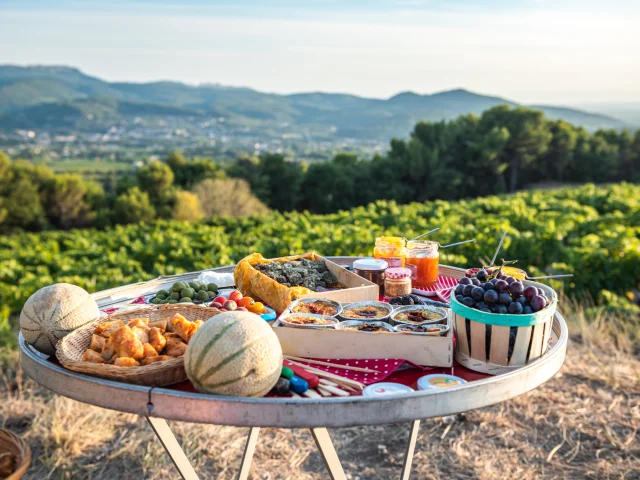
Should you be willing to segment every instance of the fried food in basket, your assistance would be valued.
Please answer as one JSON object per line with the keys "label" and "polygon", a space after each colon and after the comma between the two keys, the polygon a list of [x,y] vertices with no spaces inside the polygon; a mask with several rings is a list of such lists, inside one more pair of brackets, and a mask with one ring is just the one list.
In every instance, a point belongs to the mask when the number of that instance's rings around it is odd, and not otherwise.
{"label": "fried food in basket", "polygon": [[234,278],[237,288],[246,296],[258,298],[281,313],[288,307],[291,302],[304,295],[312,293],[316,290],[339,287],[337,279],[328,269],[325,263],[313,253],[306,253],[302,255],[283,257],[271,260],[264,258],[260,253],[253,253],[240,261],[234,271]]}
{"label": "fried food in basket", "polygon": [[[83,360],[91,363],[108,364],[124,367],[142,366],[183,356],[185,352],[189,341],[193,335],[204,322],[201,320],[191,321],[179,314],[175,314],[171,319],[164,319],[158,322],[153,322],[155,326],[149,327],[149,319],[145,318],[132,319],[126,325],[120,320],[104,323],[98,326],[92,336],[90,347],[83,353]],[[166,332],[165,328],[170,326],[174,332]]]}
{"label": "fried food in basket", "polygon": [[140,363],[142,366],[149,365],[153,363],[165,361],[174,358],[166,355],[162,355],[160,356],[150,357],[143,359]]}
{"label": "fried food in basket", "polygon": [[104,336],[102,337],[108,338],[112,332],[125,325],[121,320],[115,320],[117,321],[106,322],[98,326],[94,332],[95,335]]}
{"label": "fried food in basket", "polygon": [[120,357],[115,360],[114,365],[117,366],[129,367],[138,366],[140,365],[138,361],[137,362],[134,358],[128,357]]}
{"label": "fried food in basket", "polygon": [[151,327],[149,331],[149,343],[158,353],[162,351],[166,344],[166,339],[163,333],[165,333],[156,327]]}
{"label": "fried food in basket", "polygon": [[177,313],[172,319],[173,332],[182,338],[187,343],[193,335],[197,330],[204,322],[198,319],[195,323],[188,320],[181,315]]}

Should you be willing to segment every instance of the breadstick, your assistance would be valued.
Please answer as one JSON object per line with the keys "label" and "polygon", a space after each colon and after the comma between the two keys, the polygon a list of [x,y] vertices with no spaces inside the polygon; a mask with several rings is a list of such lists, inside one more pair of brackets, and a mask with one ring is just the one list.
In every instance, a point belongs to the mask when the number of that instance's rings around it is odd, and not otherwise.
{"label": "breadstick", "polygon": [[366,368],[359,367],[355,367],[332,363],[315,360],[304,358],[292,356],[286,356],[285,354],[284,358],[288,360],[292,360],[296,361],[305,362],[313,364],[332,367],[347,370],[363,372],[370,373],[380,373],[379,371]]}

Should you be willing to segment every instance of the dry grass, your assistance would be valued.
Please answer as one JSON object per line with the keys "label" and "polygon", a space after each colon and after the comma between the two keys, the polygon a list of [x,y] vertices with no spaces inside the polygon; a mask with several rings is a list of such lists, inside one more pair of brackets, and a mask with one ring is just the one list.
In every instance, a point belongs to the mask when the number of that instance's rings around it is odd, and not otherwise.
{"label": "dry grass", "polygon": [[[562,372],[537,390],[502,404],[456,416],[423,421],[417,445],[412,479],[454,478],[458,479],[619,478],[640,478],[640,363],[622,339],[598,334],[598,329],[606,329],[608,325],[585,321],[579,308],[571,317],[573,336]],[[35,455],[27,479],[137,478],[156,479],[176,478],[177,474],[144,420],[136,416],[108,411],[78,403],[46,392],[16,370],[17,355],[13,351],[4,358],[4,383],[0,388],[0,423],[27,438]],[[389,479],[398,477],[408,435],[408,424],[330,430],[348,476],[353,479]],[[262,429],[253,464],[251,479],[325,479],[327,475],[308,430]],[[202,479],[232,479],[238,467],[247,429],[175,423],[170,424]]]}

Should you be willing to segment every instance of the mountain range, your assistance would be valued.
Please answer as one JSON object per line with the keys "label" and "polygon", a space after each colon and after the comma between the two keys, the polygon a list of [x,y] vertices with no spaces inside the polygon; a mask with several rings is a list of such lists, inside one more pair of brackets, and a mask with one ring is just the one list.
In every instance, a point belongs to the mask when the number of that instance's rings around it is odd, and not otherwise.
{"label": "mountain range", "polygon": [[[98,131],[115,123],[134,118],[169,118],[201,121],[223,117],[227,123],[250,129],[288,129],[341,137],[388,139],[394,136],[405,137],[419,120],[448,120],[467,113],[479,113],[500,103],[515,106],[520,104],[503,98],[478,94],[462,89],[458,89],[427,95],[404,92],[387,99],[366,98],[353,95],[315,92],[285,95],[265,93],[251,89],[216,85],[195,86],[167,81],[144,83],[109,82],[84,74],[79,69],[63,66],[26,66],[0,65],[0,128],[9,129],[29,128],[36,129]],[[607,128],[620,129],[629,125],[614,117],[575,109],[542,105],[527,105],[543,111],[548,118],[560,118],[588,129]]]}

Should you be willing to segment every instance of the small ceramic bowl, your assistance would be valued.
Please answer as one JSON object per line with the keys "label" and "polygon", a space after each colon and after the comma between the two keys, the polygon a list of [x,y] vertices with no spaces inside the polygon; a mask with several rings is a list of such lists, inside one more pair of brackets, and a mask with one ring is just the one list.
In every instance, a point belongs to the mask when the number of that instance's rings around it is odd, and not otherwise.
{"label": "small ceramic bowl", "polygon": [[[349,304],[343,307],[340,318],[347,321],[349,320],[368,321],[387,321],[393,310],[393,306],[389,305],[388,303],[376,301],[365,301],[361,302],[357,302]],[[358,310],[363,314],[369,310],[368,307],[374,307],[381,311],[374,316],[349,316],[351,311],[352,313],[357,314],[354,310]]]}
{"label": "small ceramic bowl", "polygon": [[292,302],[289,306],[288,310],[292,313],[306,313],[304,312],[296,312],[295,309],[298,306],[302,304],[311,304],[315,302],[323,302],[335,308],[336,309],[336,313],[332,315],[327,315],[325,316],[336,317],[340,315],[343,309],[342,305],[334,300],[318,297],[314,297],[312,298],[301,298]]}
{"label": "small ceramic bowl", "polygon": [[[338,330],[355,331],[363,333],[395,333],[394,329],[388,323],[380,321],[371,321],[349,320],[340,322],[335,328]],[[382,331],[374,331],[360,330],[363,329],[371,329],[374,328],[380,328]]]}
{"label": "small ceramic bowl", "polygon": [[445,336],[450,328],[448,325],[436,324],[424,324],[420,325],[404,324],[399,324],[394,327],[395,331],[399,333],[414,335],[433,336]]}
{"label": "small ceramic bowl", "polygon": [[[334,328],[338,324],[338,320],[332,317],[314,314],[302,313],[288,313],[281,316],[279,320],[285,327],[294,328],[300,328],[321,329]],[[315,319],[317,321],[321,321],[324,323],[297,323],[297,319],[301,321],[308,318]]]}
{"label": "small ceramic bowl", "polygon": [[[448,315],[447,311],[443,308],[428,306],[430,305],[415,305],[411,306],[405,306],[394,310],[390,318],[392,324],[394,325],[407,324],[416,325],[446,323]],[[428,311],[431,318],[420,321],[416,321],[405,318],[401,318],[408,313],[415,312],[420,312],[422,311]]]}

